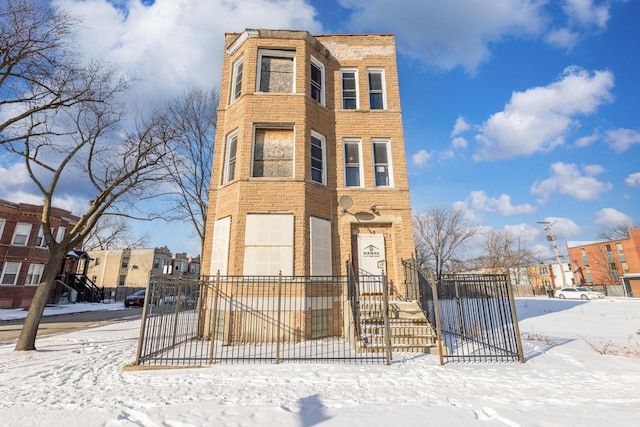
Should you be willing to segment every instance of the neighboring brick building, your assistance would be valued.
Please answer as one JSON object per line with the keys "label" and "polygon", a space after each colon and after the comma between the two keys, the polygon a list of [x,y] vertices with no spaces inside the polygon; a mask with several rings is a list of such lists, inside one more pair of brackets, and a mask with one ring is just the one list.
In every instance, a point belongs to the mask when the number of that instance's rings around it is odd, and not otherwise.
{"label": "neighboring brick building", "polygon": [[619,285],[624,283],[634,297],[640,297],[640,229],[629,229],[630,238],[624,239],[618,239],[609,241],[567,242],[567,248],[576,284]]}
{"label": "neighboring brick building", "polygon": [[400,259],[412,257],[414,249],[394,36],[389,34],[365,35],[311,35],[305,31],[249,30],[242,33],[226,34],[215,149],[202,268],[204,274],[259,275],[345,275],[347,260],[372,275],[384,270],[397,288],[403,279]]}
{"label": "neighboring brick building", "polygon": [[[0,199],[0,308],[26,308],[30,306],[36,287],[40,282],[44,267],[49,258],[49,252],[42,230],[41,218],[43,207],[24,203],[14,203]],[[52,230],[57,241],[62,239],[79,219],[71,214],[71,212],[52,207],[50,218]],[[49,302],[54,302],[57,287],[53,287]]]}

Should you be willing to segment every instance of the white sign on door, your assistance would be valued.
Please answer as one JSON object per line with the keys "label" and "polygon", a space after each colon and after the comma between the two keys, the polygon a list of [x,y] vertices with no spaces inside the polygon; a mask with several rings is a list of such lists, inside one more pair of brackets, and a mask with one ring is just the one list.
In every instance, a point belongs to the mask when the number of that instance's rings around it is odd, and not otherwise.
{"label": "white sign on door", "polygon": [[381,276],[386,270],[385,247],[383,234],[357,234],[358,258],[358,264],[360,280],[360,292],[377,293],[382,292],[381,288],[382,284],[379,279],[369,278],[366,276]]}

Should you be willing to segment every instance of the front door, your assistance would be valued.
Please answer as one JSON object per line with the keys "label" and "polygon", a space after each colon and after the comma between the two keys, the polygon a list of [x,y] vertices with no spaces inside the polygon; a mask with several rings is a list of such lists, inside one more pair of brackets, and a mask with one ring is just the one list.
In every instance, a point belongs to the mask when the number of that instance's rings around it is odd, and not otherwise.
{"label": "front door", "polygon": [[384,235],[380,234],[357,234],[358,271],[360,286],[360,293],[382,293],[382,281],[380,276],[386,271],[385,244]]}

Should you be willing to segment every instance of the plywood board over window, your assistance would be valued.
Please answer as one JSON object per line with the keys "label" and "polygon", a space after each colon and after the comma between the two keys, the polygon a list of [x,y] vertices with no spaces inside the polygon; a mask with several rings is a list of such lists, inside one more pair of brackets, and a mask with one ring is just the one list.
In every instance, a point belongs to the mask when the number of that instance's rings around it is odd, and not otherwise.
{"label": "plywood board over window", "polygon": [[260,75],[259,92],[293,93],[294,69],[294,58],[283,52],[283,56],[278,56],[281,52],[274,52],[274,54],[261,56],[260,67]]}
{"label": "plywood board over window", "polygon": [[255,131],[254,148],[253,177],[293,177],[294,142],[294,134],[293,129],[271,129],[257,128]]}
{"label": "plywood board over window", "polygon": [[281,272],[285,277],[293,274],[294,217],[290,214],[249,214],[246,219],[245,244],[244,275],[277,275]]}

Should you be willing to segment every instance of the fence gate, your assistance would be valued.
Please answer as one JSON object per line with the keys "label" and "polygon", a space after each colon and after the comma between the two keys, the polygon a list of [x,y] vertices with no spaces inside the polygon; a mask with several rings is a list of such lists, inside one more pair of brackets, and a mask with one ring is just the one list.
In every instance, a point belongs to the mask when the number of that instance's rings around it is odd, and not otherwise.
{"label": "fence gate", "polygon": [[439,280],[429,279],[416,264],[415,260],[403,260],[407,295],[415,295],[423,311],[429,320],[436,328],[441,346],[440,350],[441,364],[449,362],[517,362],[524,363],[524,359],[512,291],[506,275],[480,275],[476,274],[454,275],[442,275]]}

